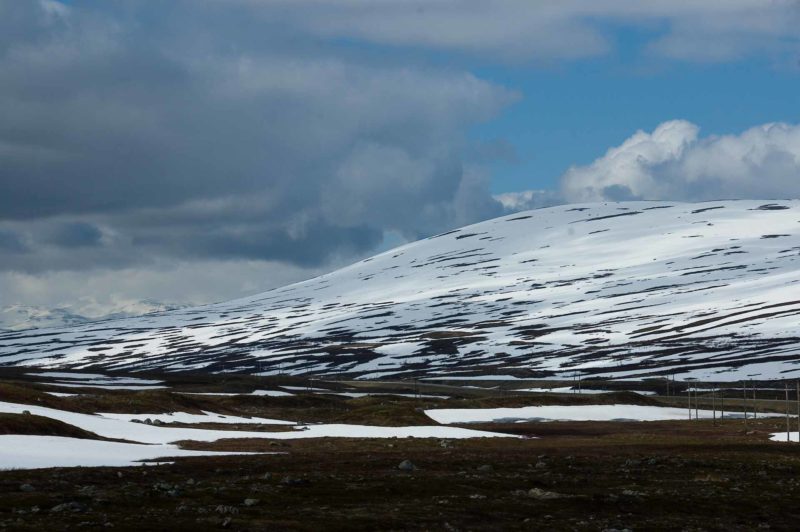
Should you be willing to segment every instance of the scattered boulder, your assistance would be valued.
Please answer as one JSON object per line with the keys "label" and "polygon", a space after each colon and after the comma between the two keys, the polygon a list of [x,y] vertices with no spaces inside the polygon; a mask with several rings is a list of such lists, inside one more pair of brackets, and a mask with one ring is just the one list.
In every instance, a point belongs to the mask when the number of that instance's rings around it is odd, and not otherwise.
{"label": "scattered boulder", "polygon": [[401,462],[397,467],[400,471],[410,472],[415,470],[417,469],[415,465],[410,461],[406,459]]}
{"label": "scattered boulder", "polygon": [[560,498],[565,496],[564,495],[554,492],[547,491],[539,488],[531,488],[527,493],[528,497],[539,500],[547,500]]}
{"label": "scattered boulder", "polygon": [[480,466],[477,468],[477,471],[486,473],[487,472],[493,472],[494,470],[493,466],[489,464],[485,464]]}
{"label": "scattered boulder", "polygon": [[86,510],[86,505],[75,501],[70,501],[72,502],[63,503],[53,507],[50,511],[54,513],[69,512],[81,512]]}
{"label": "scattered boulder", "polygon": [[287,475],[281,480],[281,484],[292,487],[305,486],[310,484],[310,481],[307,479],[292,477]]}
{"label": "scattered boulder", "polygon": [[260,503],[260,499],[248,498],[243,501],[244,506],[249,507],[255,506]]}
{"label": "scattered boulder", "polygon": [[22,484],[19,488],[20,491],[25,492],[31,492],[35,491],[35,488],[30,484],[24,483],[26,484]]}

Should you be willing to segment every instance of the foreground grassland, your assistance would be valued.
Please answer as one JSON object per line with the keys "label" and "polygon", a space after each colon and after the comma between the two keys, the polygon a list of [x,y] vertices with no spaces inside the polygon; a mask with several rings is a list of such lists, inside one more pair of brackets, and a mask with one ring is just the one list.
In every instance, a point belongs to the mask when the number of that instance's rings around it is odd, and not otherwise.
{"label": "foreground grassland", "polygon": [[[784,418],[741,421],[579,422],[472,424],[469,428],[516,434],[523,438],[451,440],[435,439],[312,439],[300,440],[228,439],[212,443],[182,442],[183,448],[272,453],[247,455],[178,459],[170,464],[120,468],[66,468],[0,472],[0,527],[10,530],[191,530],[221,529],[238,530],[624,530],[796,530],[800,524],[800,444],[768,442],[769,433],[785,430]],[[173,393],[177,389],[252,389],[252,381],[173,382],[168,390],[134,391],[87,391],[85,398],[43,395],[48,386],[10,377],[0,383],[0,399],[84,411],[154,412],[207,410],[306,421],[381,425],[436,424],[421,411],[431,407],[479,407],[600,402],[679,403],[677,399],[620,394],[593,396],[529,394],[525,396],[455,387],[418,386],[423,393],[450,393],[450,400],[382,396],[357,398],[302,393],[288,397],[196,396]],[[33,416],[27,416],[29,433],[93,437]],[[0,416],[0,433],[22,433],[20,416]],[[399,469],[404,460],[414,465]],[[761,407],[770,408],[769,397]],[[401,385],[382,385],[387,390]]]}

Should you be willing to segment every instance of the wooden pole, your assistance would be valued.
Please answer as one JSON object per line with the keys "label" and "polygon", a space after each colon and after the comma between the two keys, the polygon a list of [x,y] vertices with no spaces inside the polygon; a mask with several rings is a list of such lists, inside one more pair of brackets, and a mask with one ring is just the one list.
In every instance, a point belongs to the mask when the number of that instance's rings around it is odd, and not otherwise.
{"label": "wooden pole", "polygon": [[691,388],[687,382],[687,396],[688,402],[689,418],[691,421],[692,417],[691,396]]}
{"label": "wooden pole", "polygon": [[715,395],[715,391],[716,391],[712,386],[712,415],[713,425],[716,425],[716,414]]}
{"label": "wooden pole", "polygon": [[789,400],[788,383],[785,383],[785,402],[786,424],[786,432],[787,442],[790,442],[790,430],[789,407]]}
{"label": "wooden pole", "polygon": [[724,404],[724,388],[721,388],[720,391],[721,407],[721,411],[720,420],[721,422],[724,418],[724,413],[725,409]]}
{"label": "wooden pole", "polygon": [[753,420],[757,419],[757,415],[756,394],[756,385],[754,384],[752,385],[753,401]]}
{"label": "wooden pole", "polygon": [[747,387],[746,382],[743,381],[743,407],[744,418],[745,430],[747,429]]}
{"label": "wooden pole", "polygon": [[695,385],[695,420],[699,419],[698,412],[698,401],[699,403],[698,390],[696,383]]}

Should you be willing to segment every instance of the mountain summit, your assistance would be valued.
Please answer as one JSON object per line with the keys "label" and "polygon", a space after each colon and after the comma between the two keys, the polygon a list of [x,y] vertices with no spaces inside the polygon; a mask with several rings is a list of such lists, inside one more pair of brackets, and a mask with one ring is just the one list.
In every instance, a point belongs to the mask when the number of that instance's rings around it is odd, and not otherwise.
{"label": "mountain summit", "polygon": [[504,216],[409,244],[319,277],[232,302],[57,329],[0,333],[0,365],[139,371],[143,370],[339,374],[363,377],[506,375],[533,377],[585,375],[621,378],[670,375],[718,380],[800,377],[800,201],[716,201],[704,203],[640,202],[567,205]]}

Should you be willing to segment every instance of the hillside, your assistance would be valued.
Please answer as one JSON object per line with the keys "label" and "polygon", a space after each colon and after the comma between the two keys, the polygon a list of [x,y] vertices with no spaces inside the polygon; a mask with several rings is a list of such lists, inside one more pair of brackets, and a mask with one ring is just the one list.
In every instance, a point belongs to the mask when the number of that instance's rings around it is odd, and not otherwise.
{"label": "hillside", "polygon": [[705,203],[643,202],[570,205],[525,212],[491,220],[409,244],[320,277],[236,301],[133,318],[106,321],[63,328],[0,333],[0,365],[140,371],[144,370],[346,374],[367,378],[493,374],[535,377],[585,375],[632,377],[672,374],[709,379],[800,377],[800,326],[800,201],[717,201]]}

